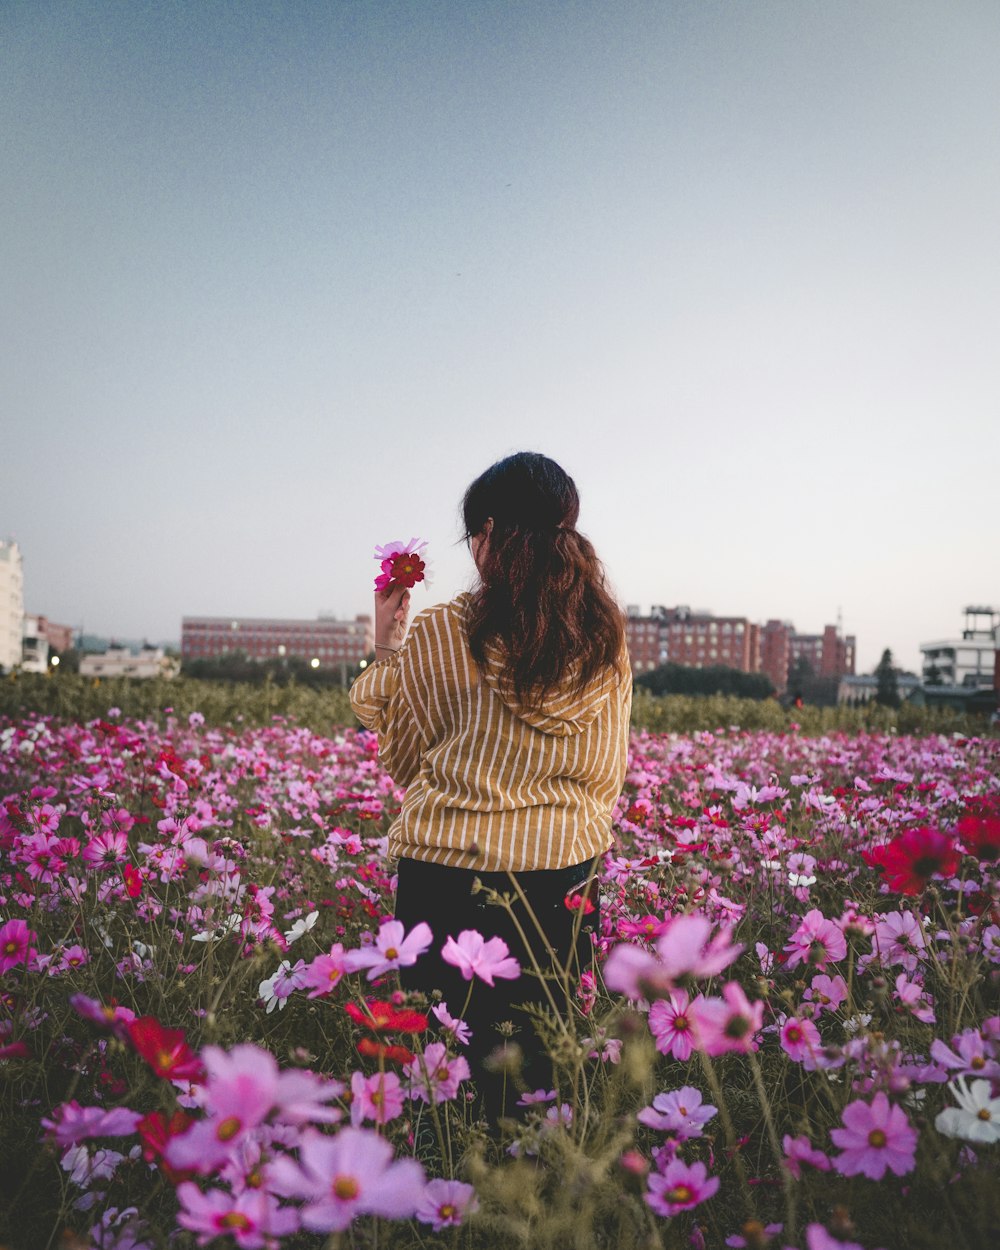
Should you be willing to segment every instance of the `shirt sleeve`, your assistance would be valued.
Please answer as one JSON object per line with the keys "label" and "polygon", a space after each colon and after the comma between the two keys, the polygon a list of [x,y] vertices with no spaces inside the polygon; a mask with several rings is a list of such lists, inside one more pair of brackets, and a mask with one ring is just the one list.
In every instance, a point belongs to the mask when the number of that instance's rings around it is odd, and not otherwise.
{"label": "shirt sleeve", "polygon": [[379,760],[397,785],[408,786],[419,772],[421,738],[417,722],[403,689],[400,658],[398,654],[372,664],[355,680],[350,689],[352,707],[359,721],[379,736]]}

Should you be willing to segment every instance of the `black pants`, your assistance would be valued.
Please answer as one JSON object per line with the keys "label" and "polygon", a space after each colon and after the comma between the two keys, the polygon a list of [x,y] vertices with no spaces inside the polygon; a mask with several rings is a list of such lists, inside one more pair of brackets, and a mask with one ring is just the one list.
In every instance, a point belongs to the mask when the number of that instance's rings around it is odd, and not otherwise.
{"label": "black pants", "polygon": [[[524,872],[514,874],[535,919],[529,913],[506,872],[479,872],[403,858],[399,863],[395,916],[408,930],[421,921],[428,923],[434,935],[433,947],[412,966],[399,970],[402,988],[424,993],[433,1005],[438,990],[453,1016],[459,1016],[472,990],[464,1017],[474,1035],[465,1053],[489,1119],[510,1111],[517,1097],[514,1080],[496,1071],[496,1051],[508,1041],[516,1042],[523,1055],[521,1079],[528,1088],[551,1087],[553,1069],[528,1016],[517,1005],[536,1002],[551,1010],[551,1003],[534,969],[570,968],[570,988],[577,986],[581,972],[593,966],[591,934],[599,928],[599,908],[596,883],[596,860],[561,869]],[[497,980],[492,988],[476,976],[470,984],[458,969],[439,958],[447,936],[457,937],[463,929],[476,929],[485,939],[500,936],[523,967],[518,980]],[[527,950],[513,918],[504,907],[489,903],[488,889],[514,896],[512,910],[531,950]],[[560,980],[546,981],[560,1015],[566,1017],[570,1009]],[[582,894],[588,878],[595,878],[589,893],[592,910],[567,908],[566,897]],[[509,1020],[516,1030],[509,1039],[497,1027]],[[473,894],[477,879],[485,888]]]}

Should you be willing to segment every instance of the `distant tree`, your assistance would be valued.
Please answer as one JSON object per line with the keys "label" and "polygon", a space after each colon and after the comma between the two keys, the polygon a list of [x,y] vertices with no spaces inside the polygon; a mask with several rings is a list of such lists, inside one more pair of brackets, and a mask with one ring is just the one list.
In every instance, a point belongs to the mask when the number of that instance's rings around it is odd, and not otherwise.
{"label": "distant tree", "polygon": [[748,673],[726,666],[714,666],[706,668],[698,668],[671,662],[636,677],[635,684],[648,690],[655,695],[675,694],[704,695],[720,694],[759,700],[767,699],[774,694],[774,688],[769,678],[763,673]]}
{"label": "distant tree", "polygon": [[893,663],[893,657],[890,649],[886,648],[883,653],[874,673],[877,679],[877,689],[875,697],[875,701],[881,705],[893,708],[898,708],[901,702],[898,688],[897,673]]}
{"label": "distant tree", "polygon": [[940,669],[933,661],[928,668],[924,684],[928,686],[940,686],[944,684],[942,675]]}

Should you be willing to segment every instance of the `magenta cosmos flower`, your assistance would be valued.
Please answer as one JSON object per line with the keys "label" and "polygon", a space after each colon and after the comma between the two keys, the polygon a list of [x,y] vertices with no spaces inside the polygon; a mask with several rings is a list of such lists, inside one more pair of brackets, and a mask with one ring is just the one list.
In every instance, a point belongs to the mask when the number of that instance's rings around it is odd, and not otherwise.
{"label": "magenta cosmos flower", "polygon": [[382,924],[375,942],[369,946],[347,952],[344,957],[344,965],[350,972],[367,968],[367,977],[370,981],[389,971],[413,965],[419,957],[430,947],[433,937],[430,927],[424,922],[418,923],[407,936],[403,924],[395,920],[389,920]]}
{"label": "magenta cosmos flower", "polygon": [[731,981],[724,984],[721,998],[699,998],[691,1007],[694,1022],[695,1048],[711,1056],[715,1056],[732,1051],[746,1053],[756,1049],[755,1037],[762,1025],[764,1004],[760,1001],[751,1003],[737,982]]}
{"label": "magenta cosmos flower", "polygon": [[269,1167],[271,1186],[277,1193],[302,1200],[301,1225],[311,1231],[324,1232],[343,1230],[359,1215],[373,1214],[395,1219],[413,1215],[424,1196],[424,1174],[421,1165],[413,1159],[394,1161],[392,1147],[374,1131],[350,1127],[331,1137],[308,1128],[301,1133],[298,1162],[285,1155],[275,1159]]}
{"label": "magenta cosmos flower", "polygon": [[650,1175],[645,1200],[652,1209],[662,1216],[669,1217],[698,1205],[714,1195],[719,1187],[719,1178],[708,1176],[705,1164],[699,1161],[689,1165],[677,1158],[668,1163],[662,1173],[657,1172]]}
{"label": "magenta cosmos flower", "polygon": [[487,940],[477,930],[462,930],[457,939],[449,936],[441,950],[441,956],[444,961],[458,968],[467,982],[475,975],[492,987],[495,977],[506,979],[518,979],[522,970],[516,958],[510,956],[507,944],[501,937],[494,937]]}
{"label": "magenta cosmos flower", "polygon": [[0,927],[0,975],[21,963],[30,964],[38,953],[33,943],[37,941],[37,934],[30,930],[23,919],[12,919]]}
{"label": "magenta cosmos flower", "polygon": [[891,1104],[886,1094],[880,1090],[869,1105],[862,1100],[849,1103],[842,1113],[844,1127],[831,1130],[832,1141],[843,1151],[833,1161],[837,1171],[846,1176],[862,1174],[873,1180],[880,1180],[888,1169],[901,1176],[911,1171],[916,1163],[914,1158],[918,1135],[901,1109]]}
{"label": "magenta cosmos flower", "polygon": [[[651,1006],[648,1018],[649,1028],[659,1053],[671,1056],[683,1062],[689,1059],[694,1048],[692,1031],[693,1025],[692,1004],[687,993],[682,990],[672,990],[667,997],[656,1000]],[[700,994],[695,1002],[702,1000]]]}

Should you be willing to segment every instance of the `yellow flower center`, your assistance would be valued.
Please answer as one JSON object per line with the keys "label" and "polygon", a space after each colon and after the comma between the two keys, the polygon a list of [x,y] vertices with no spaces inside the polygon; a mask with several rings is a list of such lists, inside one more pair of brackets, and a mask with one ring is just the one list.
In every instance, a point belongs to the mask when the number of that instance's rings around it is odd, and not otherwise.
{"label": "yellow flower center", "polygon": [[350,1176],[338,1175],[334,1180],[332,1186],[332,1191],[335,1197],[342,1200],[350,1200],[356,1198],[360,1191],[359,1186],[355,1178]]}
{"label": "yellow flower center", "polygon": [[980,1109],[977,1114],[979,1119],[988,1122],[993,1118],[989,1109],[984,1107]]}
{"label": "yellow flower center", "polygon": [[880,1129],[872,1129],[868,1135],[868,1144],[877,1148],[881,1148],[885,1147],[887,1140],[886,1134]]}
{"label": "yellow flower center", "polygon": [[453,1204],[445,1203],[439,1209],[439,1215],[441,1219],[446,1220],[454,1218],[458,1215],[457,1209]]}
{"label": "yellow flower center", "polygon": [[231,1116],[224,1119],[220,1122],[216,1131],[216,1135],[218,1140],[223,1142],[231,1140],[240,1130],[241,1126],[241,1122],[236,1116]]}
{"label": "yellow flower center", "polygon": [[984,1057],[978,1055],[973,1057],[970,1063],[970,1067],[975,1070],[980,1070],[986,1066],[986,1061]]}
{"label": "yellow flower center", "polygon": [[387,959],[397,959],[399,956],[397,949],[395,947],[391,947],[386,950],[385,954]]}
{"label": "yellow flower center", "polygon": [[244,1231],[251,1229],[251,1223],[247,1216],[237,1211],[229,1211],[218,1220],[218,1227],[221,1229],[234,1229]]}
{"label": "yellow flower center", "polygon": [[666,1196],[668,1200],[673,1203],[688,1203],[693,1199],[694,1195],[693,1191],[689,1185],[679,1183],[667,1192]]}

